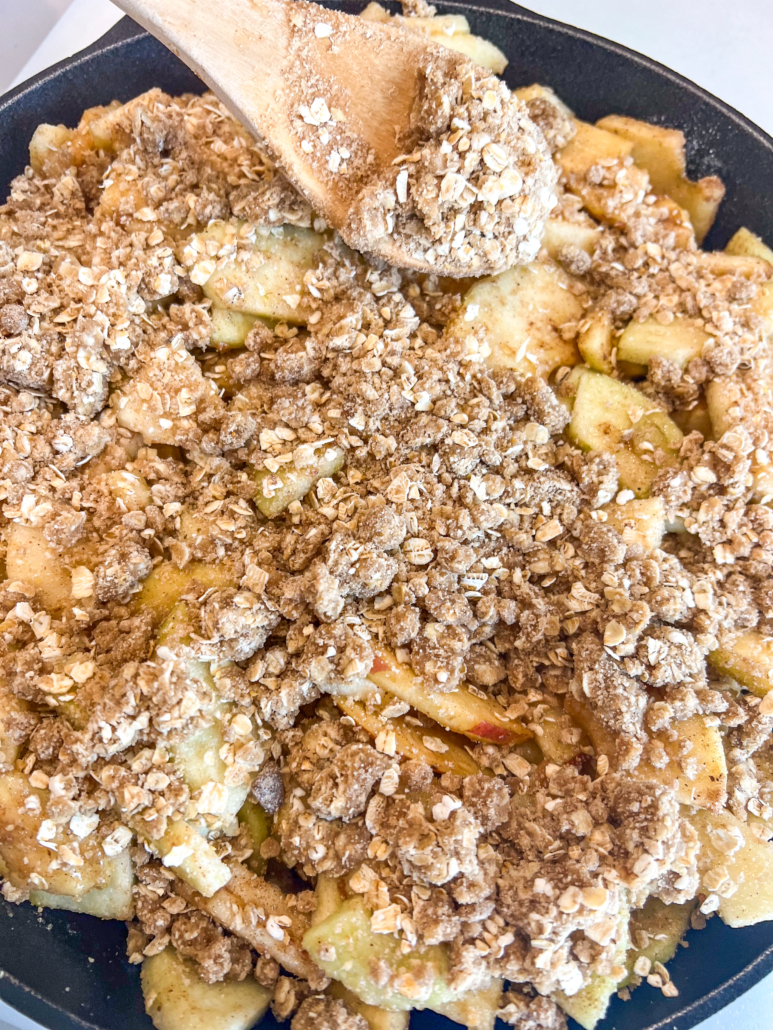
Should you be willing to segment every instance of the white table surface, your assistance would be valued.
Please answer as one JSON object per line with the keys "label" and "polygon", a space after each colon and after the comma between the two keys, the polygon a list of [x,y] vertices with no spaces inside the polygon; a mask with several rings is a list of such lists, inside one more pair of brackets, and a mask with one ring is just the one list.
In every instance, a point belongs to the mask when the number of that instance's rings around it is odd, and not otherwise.
{"label": "white table surface", "polygon": [[[529,0],[523,5],[548,16],[586,28],[643,52],[684,74],[746,114],[765,129],[773,134],[773,0]],[[0,42],[0,93],[99,38],[122,14],[107,0],[0,0],[4,32]],[[697,1030],[771,1030],[773,1026],[773,974],[731,1005],[702,1024]],[[0,1030],[42,1030],[39,1026],[0,1002]]]}

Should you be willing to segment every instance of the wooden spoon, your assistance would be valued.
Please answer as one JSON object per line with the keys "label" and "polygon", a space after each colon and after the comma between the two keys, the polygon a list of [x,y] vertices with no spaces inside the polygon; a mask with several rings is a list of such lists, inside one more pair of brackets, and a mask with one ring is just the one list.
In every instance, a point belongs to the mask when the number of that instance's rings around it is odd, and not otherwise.
{"label": "wooden spoon", "polygon": [[[346,236],[347,217],[363,183],[360,173],[388,167],[400,151],[421,82],[421,72],[430,53],[451,69],[471,66],[466,59],[428,40],[426,36],[391,25],[367,21],[301,0],[145,0],[116,0],[116,4],[163,42],[201,78],[266,149],[319,214]],[[393,264],[437,272],[431,265],[401,251],[399,243],[385,236],[377,252]],[[319,144],[326,131],[330,138],[326,147]],[[459,275],[470,274],[460,266]]]}

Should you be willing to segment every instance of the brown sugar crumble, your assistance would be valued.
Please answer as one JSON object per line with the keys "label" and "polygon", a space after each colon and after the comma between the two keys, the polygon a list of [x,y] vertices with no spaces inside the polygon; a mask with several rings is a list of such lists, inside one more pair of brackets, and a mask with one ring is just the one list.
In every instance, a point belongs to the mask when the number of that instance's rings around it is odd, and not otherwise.
{"label": "brown sugar crumble", "polygon": [[[350,210],[340,231],[347,244],[364,253],[401,254],[403,263],[449,275],[484,275],[535,259],[546,220],[555,200],[556,171],[544,136],[531,119],[527,108],[499,78],[422,32],[427,45],[417,52],[417,89],[407,126],[395,129],[398,154],[385,169],[383,160],[351,126],[350,97],[346,87],[309,69],[302,50],[310,33],[329,42],[332,54],[338,52],[346,25],[326,23],[319,8],[298,6],[290,17],[291,51],[299,72],[289,74],[286,88],[289,106],[296,112],[289,129],[314,177],[346,199]],[[367,22],[396,22],[376,3],[366,12]],[[397,19],[398,25],[410,30],[414,23],[410,17]],[[403,36],[406,42],[417,37],[410,31]]]}
{"label": "brown sugar crumble", "polygon": [[393,169],[366,185],[355,202],[344,233],[348,242],[363,252],[374,250],[379,239],[388,234],[403,252],[424,261],[440,273],[452,274],[459,268],[472,275],[489,274],[536,258],[546,219],[555,201],[555,172],[543,136],[530,119],[526,108],[498,78],[471,67],[460,81],[456,62],[449,53],[444,63],[435,57],[425,70],[422,93],[408,135],[418,142],[393,161]]}
{"label": "brown sugar crumble", "polygon": [[[648,983],[672,998],[677,990],[631,913],[682,912],[681,933],[717,912],[732,923],[746,881],[742,857],[773,837],[772,567],[769,263],[700,250],[687,213],[655,192],[630,155],[600,157],[580,172],[566,156],[585,130],[546,88],[519,99],[481,68],[440,99],[431,68],[418,123],[433,130],[397,162],[363,214],[362,233],[403,233],[420,254],[466,261],[471,273],[504,266],[534,282],[543,271],[574,304],[551,336],[583,371],[562,360],[543,375],[528,356],[540,349],[538,315],[505,361],[478,285],[400,270],[344,246],[212,95],[171,97],[155,89],[125,105],[95,110],[15,180],[0,214],[0,481],[6,579],[0,587],[0,870],[7,902],[95,899],[124,869],[131,963],[176,953],[206,983],[251,983],[272,992],[272,1010],[296,1030],[365,1030],[364,1008],[389,995],[399,1008],[460,1004],[469,991],[518,1030],[563,1030],[589,983]],[[579,391],[601,379],[637,393],[614,447],[589,446],[578,432]],[[677,326],[702,336],[688,359],[655,353],[648,363],[619,357],[631,328]],[[342,912],[375,942],[367,991],[341,968],[335,917]],[[589,331],[604,324],[611,351],[590,361]],[[311,102],[306,128],[328,124]],[[433,11],[417,3],[405,14],[427,19]]]}

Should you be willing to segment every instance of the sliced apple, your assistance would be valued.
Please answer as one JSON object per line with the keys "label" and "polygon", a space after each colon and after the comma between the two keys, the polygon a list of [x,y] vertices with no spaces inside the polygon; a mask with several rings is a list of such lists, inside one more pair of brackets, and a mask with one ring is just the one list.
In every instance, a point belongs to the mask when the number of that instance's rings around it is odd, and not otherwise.
{"label": "sliced apple", "polygon": [[514,744],[529,738],[531,734],[519,721],[507,719],[500,705],[486,697],[472,692],[468,686],[463,685],[447,693],[427,689],[409,666],[398,661],[393,653],[385,649],[375,651],[373,666],[367,677],[371,682],[428,716],[442,727],[483,743]]}
{"label": "sliced apple", "polygon": [[613,335],[613,323],[610,313],[604,310],[595,310],[588,318],[578,337],[578,346],[581,356],[591,369],[610,375],[614,372],[616,362],[615,360],[616,342]]}
{"label": "sliced apple", "polygon": [[80,899],[94,888],[106,886],[109,877],[108,861],[99,843],[92,834],[80,840],[68,827],[56,824],[45,815],[50,795],[46,789],[32,788],[27,777],[20,772],[8,772],[0,776],[0,864],[3,868],[3,875],[16,887],[23,889],[36,889]]}
{"label": "sliced apple", "polygon": [[[162,860],[163,864],[173,870],[178,877],[205,897],[210,898],[230,881],[231,873],[227,865],[221,861],[212,845],[192,826],[182,820],[178,820],[169,823],[167,830],[159,840],[146,839],[146,844]],[[136,820],[135,829],[141,832],[143,828],[140,820]]]}
{"label": "sliced apple", "polygon": [[[696,901],[690,901],[683,904],[667,904],[651,895],[642,908],[632,911],[630,923],[631,946],[626,956],[627,975],[618,986],[622,988],[632,983],[635,977],[634,966],[639,958],[647,958],[652,965],[658,962],[664,965],[673,958],[690,925],[690,917],[696,906]],[[647,943],[643,943],[645,934]]]}
{"label": "sliced apple", "polygon": [[[656,768],[645,760],[641,760],[632,774],[639,780],[653,781],[672,787],[678,802],[712,810],[721,810],[727,795],[727,769],[722,739],[718,728],[707,724],[703,716],[695,715],[673,724],[669,732],[663,731],[652,736],[663,745],[668,761],[664,768]],[[603,723],[587,703],[568,694],[565,700],[566,710],[588,734],[598,755],[603,754],[609,759],[611,769],[616,767],[616,737]]]}
{"label": "sliced apple", "polygon": [[662,498],[658,497],[632,499],[622,504],[612,502],[604,507],[607,517],[606,524],[618,532],[627,546],[629,556],[642,556],[650,553],[661,545],[666,530],[665,505]]}
{"label": "sliced apple", "polygon": [[[765,244],[761,238],[745,228],[740,228],[727,245],[726,250],[728,254],[755,258],[766,262],[773,268],[773,250]],[[758,295],[754,302],[754,308],[763,320],[765,332],[769,338],[773,333],[773,281],[769,281],[758,286]]]}
{"label": "sliced apple", "polygon": [[631,144],[633,161],[648,172],[653,192],[668,196],[689,213],[698,242],[702,242],[714,221],[725,191],[722,181],[716,176],[705,177],[695,182],[686,178],[685,136],[681,131],[660,126],[619,115],[610,115],[597,122],[598,127],[616,135]]}
{"label": "sliced apple", "polygon": [[459,311],[451,320],[446,329],[446,336],[461,339],[474,335],[485,342],[491,350],[486,362],[493,368],[512,368],[527,374],[536,372],[547,378],[556,367],[575,364],[580,360],[574,341],[563,339],[560,327],[579,320],[583,313],[582,303],[572,292],[573,279],[549,258],[528,266],[512,268],[494,277],[475,284],[468,292]]}
{"label": "sliced apple", "polygon": [[617,462],[621,487],[631,489],[638,497],[647,496],[652,481],[662,467],[676,463],[683,436],[678,427],[658,405],[632,386],[591,370],[584,370],[580,377],[572,409],[572,419],[568,429],[568,437],[583,450],[613,453]]}
{"label": "sliced apple", "polygon": [[208,984],[199,975],[193,962],[180,957],[170,944],[162,951],[143,960],[141,979],[146,1008],[157,1030],[249,1030],[257,1025],[268,1008],[273,991],[261,985],[251,976],[241,981],[227,980]]}
{"label": "sliced apple", "polygon": [[697,861],[705,891],[716,891],[719,897],[718,913],[723,922],[732,927],[750,926],[773,918],[773,844],[758,839],[749,823],[743,823],[728,811],[716,813],[700,811],[687,817],[697,832],[702,846]]}
{"label": "sliced apple", "polygon": [[220,351],[240,348],[257,320],[256,316],[228,309],[219,304],[213,303],[211,310],[211,318],[212,326],[210,338],[213,347]]}
{"label": "sliced apple", "polygon": [[[301,940],[308,926],[308,916],[288,904],[287,896],[282,889],[250,871],[240,863],[231,863],[229,882],[210,897],[205,896],[184,882],[175,883],[175,891],[192,905],[208,914],[224,927],[242,937],[261,954],[271,956],[290,973],[301,978],[319,982],[319,970],[302,946]],[[269,931],[267,921],[272,917],[283,917],[284,929],[281,938],[278,931],[282,924],[278,924]]]}
{"label": "sliced apple", "polygon": [[556,156],[557,163],[566,175],[585,175],[590,168],[602,161],[621,160],[632,155],[634,145],[619,135],[580,120],[575,121],[576,132],[573,138]]}
{"label": "sliced apple", "polygon": [[6,532],[7,547],[6,560],[6,572],[9,580],[22,582],[34,588],[38,597],[45,608],[51,612],[60,610],[71,604],[72,592],[72,579],[70,571],[64,564],[58,552],[47,541],[42,527],[29,526],[18,523],[9,523]]}
{"label": "sliced apple", "polygon": [[54,894],[47,891],[34,890],[30,892],[30,903],[35,906],[83,913],[104,919],[130,920],[134,914],[134,903],[133,892],[134,876],[130,853],[128,848],[116,856],[105,860],[106,881],[103,886],[93,888],[79,897]]}
{"label": "sliced apple", "polygon": [[255,502],[260,511],[268,518],[275,518],[280,514],[294,501],[303,499],[320,479],[332,476],[342,468],[345,460],[345,453],[340,447],[328,445],[315,452],[316,456],[313,464],[299,469],[292,465],[281,466],[275,473],[265,468],[255,473],[255,481],[256,487]]}
{"label": "sliced apple", "polygon": [[712,337],[701,328],[685,318],[676,317],[670,324],[662,325],[653,317],[642,322],[630,321],[619,339],[617,353],[620,360],[648,366],[656,356],[676,363],[681,368],[685,368],[692,359],[701,357],[704,346]]}
{"label": "sliced apple", "polygon": [[194,282],[200,283],[207,297],[220,306],[239,313],[304,324],[311,313],[311,296],[303,291],[305,274],[317,266],[327,238],[311,230],[286,225],[277,230],[263,232],[243,222],[212,222],[204,231],[179,244],[178,253],[182,263],[189,270]]}
{"label": "sliced apple", "polygon": [[755,630],[749,630],[725,635],[720,640],[720,646],[709,654],[708,659],[711,665],[721,673],[727,675],[759,697],[764,697],[773,687],[773,638],[762,634]]}
{"label": "sliced apple", "polygon": [[179,569],[173,562],[164,562],[154,568],[143,583],[140,591],[133,599],[133,610],[140,612],[151,612],[155,624],[160,625],[169,614],[177,602],[190,590],[199,595],[209,588],[235,587],[238,583],[238,579],[231,564],[227,562],[212,564],[197,562],[188,563],[184,569]]}
{"label": "sliced apple", "polygon": [[615,966],[610,974],[591,973],[589,982],[575,994],[570,996],[561,991],[555,992],[554,999],[563,1011],[578,1023],[585,1030],[592,1030],[606,1014],[611,997],[617,990],[621,981],[625,975],[625,957],[630,944],[629,929],[629,909],[627,903],[621,905],[621,910],[618,917],[615,941]]}
{"label": "sliced apple", "polygon": [[337,695],[334,700],[339,709],[386,746],[394,733],[394,752],[408,759],[419,759],[441,773],[449,772],[465,777],[480,772],[480,768],[465,748],[465,738],[443,729],[435,724],[423,726],[409,722],[402,716],[384,718],[380,712],[393,701],[389,694],[384,702],[373,709],[363,701],[354,698]]}
{"label": "sliced apple", "polygon": [[546,224],[542,242],[543,246],[551,258],[557,259],[563,248],[571,246],[583,251],[592,256],[596,249],[601,231],[598,226],[590,222],[575,222],[557,218],[549,218]]}

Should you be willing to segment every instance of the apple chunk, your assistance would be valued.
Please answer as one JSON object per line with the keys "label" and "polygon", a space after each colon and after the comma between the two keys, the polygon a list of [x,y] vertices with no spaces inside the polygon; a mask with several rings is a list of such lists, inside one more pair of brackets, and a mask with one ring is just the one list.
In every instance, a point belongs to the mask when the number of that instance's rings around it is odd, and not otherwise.
{"label": "apple chunk", "polygon": [[764,697],[773,686],[773,639],[754,630],[749,630],[724,637],[720,640],[720,646],[709,654],[708,659],[711,665],[721,673],[730,676],[757,696]]}
{"label": "apple chunk", "polygon": [[681,430],[656,403],[632,386],[597,372],[585,370],[580,377],[573,405],[571,422],[568,428],[569,439],[584,450],[615,454],[621,487],[630,489],[639,497],[646,496],[655,477],[662,467],[676,463],[683,436]]}
{"label": "apple chunk", "polygon": [[[729,242],[726,248],[726,254],[744,257],[749,257],[766,262],[773,268],[773,250],[765,244],[761,238],[746,228],[740,228]],[[769,281],[758,286],[758,293],[753,303],[754,309],[762,317],[765,334],[769,337],[773,334],[773,281]]]}
{"label": "apple chunk", "polygon": [[560,332],[563,325],[579,321],[583,313],[583,305],[572,291],[574,280],[553,261],[548,259],[530,265],[510,269],[492,278],[477,283],[469,290],[459,311],[450,321],[446,330],[446,337],[460,339],[473,335],[487,344],[490,351],[486,361],[492,368],[512,368],[527,374],[536,372],[546,378],[558,367],[575,365],[579,360],[577,348],[571,340],[565,340]]}
{"label": "apple chunk", "polygon": [[580,120],[575,120],[576,131],[574,137],[557,155],[557,161],[561,169],[567,176],[576,175],[584,175],[592,167],[602,161],[622,160],[631,155],[633,150],[633,144],[614,133]]}
{"label": "apple chunk", "polygon": [[142,966],[142,986],[147,1011],[158,1030],[249,1030],[257,1024],[267,1010],[273,991],[259,984],[251,977],[241,981],[223,981],[210,984],[201,979],[193,962],[180,957],[173,947],[167,946],[164,950],[144,960]]}
{"label": "apple chunk", "polygon": [[[654,735],[654,739],[662,744],[667,761],[663,768],[656,768],[645,760],[640,761],[632,774],[637,780],[654,781],[672,787],[679,802],[713,810],[720,810],[726,801],[727,769],[722,739],[717,727],[708,725],[702,715],[695,715],[672,725],[671,729]],[[609,758],[612,768],[616,766],[616,736],[607,729],[587,702],[567,694],[565,701],[566,712],[587,732],[597,753]],[[683,761],[683,755],[689,755],[689,765]]]}
{"label": "apple chunk", "polygon": [[275,518],[294,501],[303,499],[320,479],[332,476],[342,468],[345,460],[344,451],[336,445],[317,450],[313,464],[299,469],[290,465],[280,467],[276,473],[264,469],[255,473],[255,502],[262,514],[269,518]]}
{"label": "apple chunk", "polygon": [[520,722],[508,719],[500,705],[463,684],[451,692],[429,691],[420,678],[415,675],[410,667],[398,661],[393,653],[385,649],[375,651],[373,666],[367,678],[377,686],[422,712],[446,729],[462,734],[473,740],[485,743],[514,744],[529,738],[531,734]]}
{"label": "apple chunk", "polygon": [[578,340],[578,348],[584,360],[591,369],[610,375],[614,372],[616,361],[616,346],[613,333],[613,324],[610,312],[603,310],[597,310],[591,313],[581,328]]}
{"label": "apple chunk", "polygon": [[740,821],[728,811],[713,813],[700,811],[688,818],[701,840],[701,850],[698,856],[698,865],[704,889],[714,891],[719,895],[718,913],[723,922],[732,927],[750,926],[773,918],[773,844],[760,840],[755,834],[751,825]]}
{"label": "apple chunk", "polygon": [[213,303],[239,313],[304,324],[311,313],[310,296],[303,292],[304,275],[317,266],[327,238],[310,230],[286,225],[277,230],[262,232],[246,223],[217,221],[212,223],[202,232],[180,244],[179,256],[183,265],[190,270],[193,281],[201,284],[205,294]]}
{"label": "apple chunk", "polygon": [[674,362],[681,368],[685,368],[692,359],[701,357],[705,343],[713,337],[687,319],[677,317],[669,325],[662,325],[653,318],[641,322],[631,321],[619,338],[617,355],[620,360],[645,365],[649,365],[657,357]]}
{"label": "apple chunk", "polygon": [[606,524],[617,531],[621,536],[628,549],[627,554],[631,557],[648,554],[661,545],[666,528],[665,507],[662,497],[635,498],[622,504],[614,502],[604,507],[607,517]]}
{"label": "apple chunk", "polygon": [[699,244],[704,239],[714,221],[725,191],[722,181],[716,176],[705,177],[695,182],[686,178],[685,137],[681,131],[651,124],[624,116],[612,115],[599,120],[597,127],[616,135],[631,145],[631,155],[637,165],[647,171],[654,192],[669,197],[688,212]]}

